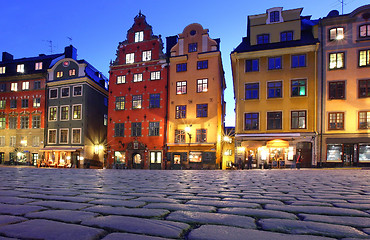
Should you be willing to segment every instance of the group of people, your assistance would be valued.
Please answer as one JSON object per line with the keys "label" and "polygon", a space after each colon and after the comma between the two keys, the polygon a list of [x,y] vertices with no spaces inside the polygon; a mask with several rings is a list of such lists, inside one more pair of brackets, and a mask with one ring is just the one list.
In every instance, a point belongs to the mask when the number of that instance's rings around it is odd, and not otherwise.
{"label": "group of people", "polygon": [[[245,167],[245,165],[244,160],[243,162],[242,158],[238,158],[238,163],[237,161],[236,167],[237,169],[242,170],[246,167],[249,170],[250,169],[252,169],[253,157],[253,155],[251,154],[249,154],[247,159],[247,163]],[[298,152],[296,156],[295,154],[294,156],[291,167],[292,169],[295,168],[300,169],[301,165],[302,158],[300,152]]]}

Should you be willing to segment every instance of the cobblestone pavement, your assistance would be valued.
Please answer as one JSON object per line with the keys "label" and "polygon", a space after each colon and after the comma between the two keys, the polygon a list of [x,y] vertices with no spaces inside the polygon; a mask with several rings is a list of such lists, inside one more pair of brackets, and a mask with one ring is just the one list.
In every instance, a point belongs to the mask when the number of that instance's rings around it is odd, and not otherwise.
{"label": "cobblestone pavement", "polygon": [[0,239],[102,239],[106,240],[125,239],[145,240],[150,239],[231,239],[282,239],[286,240],[301,239],[306,240],[343,239],[348,240],[370,238],[370,170],[279,170],[225,171],[169,171],[123,170],[55,169],[13,168],[1,167],[0,172]]}

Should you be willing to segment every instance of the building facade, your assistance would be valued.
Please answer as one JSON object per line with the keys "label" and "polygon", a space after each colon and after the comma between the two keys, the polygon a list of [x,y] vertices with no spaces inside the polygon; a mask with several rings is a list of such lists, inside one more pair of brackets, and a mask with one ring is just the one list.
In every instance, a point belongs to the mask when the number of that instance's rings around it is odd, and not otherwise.
{"label": "building facade", "polygon": [[204,29],[200,24],[195,23],[187,26],[179,36],[167,37],[168,47],[167,51],[169,58],[170,69],[169,78],[168,123],[167,145],[168,149],[167,160],[171,169],[218,169],[222,167],[221,149],[222,145],[222,136],[224,125],[225,104],[223,96],[225,87],[226,89],[220,49],[220,39],[210,39],[208,29]]}
{"label": "building facade", "polygon": [[321,97],[319,125],[319,129],[321,145],[320,163],[324,166],[362,166],[370,164],[370,139],[369,137],[370,119],[370,25],[369,21],[370,15],[370,5],[366,5],[356,9],[352,12],[348,14],[340,15],[338,11],[331,11],[328,16],[321,19],[319,32],[321,45],[319,57],[320,61],[319,67],[321,74],[320,89]]}
{"label": "building facade", "polygon": [[263,14],[248,16],[247,36],[231,54],[232,68],[236,106],[236,120],[235,131],[236,151],[235,156],[238,161],[246,161],[248,155],[252,155],[254,163],[258,166],[283,167],[294,164],[295,156],[300,154],[304,168],[316,165],[317,133],[316,135],[317,101],[317,53],[318,49],[317,28],[317,21],[313,21],[309,17],[301,16],[302,8],[287,10],[278,7],[269,9]]}
{"label": "building facade", "polygon": [[133,26],[127,32],[127,39],[119,43],[117,51],[117,57],[110,67],[110,79],[109,106],[108,113],[109,117],[108,128],[108,160],[110,167],[148,169],[166,169],[166,162],[163,160],[166,152],[165,150],[167,121],[167,67],[166,58],[162,51],[163,44],[160,36],[153,35],[152,28],[146,21],[146,16],[140,13],[135,17]]}
{"label": "building facade", "polygon": [[84,60],[77,60],[77,50],[72,46],[65,47],[65,54],[51,62],[48,72],[46,99],[47,99],[46,106],[47,118],[45,131],[46,139],[44,148],[39,150],[43,153],[42,158],[45,165],[56,167],[70,167],[87,168],[91,167],[102,168],[105,166],[105,151],[106,147],[108,100],[108,80],[98,71],[94,67]]}
{"label": "building facade", "polygon": [[45,109],[47,70],[51,62],[56,58],[63,54],[47,55],[41,54],[36,57],[16,59],[9,53],[3,51],[2,60],[0,63],[0,164],[26,164],[31,165],[36,164],[39,157],[39,149],[44,146],[44,139],[45,119],[46,113]]}

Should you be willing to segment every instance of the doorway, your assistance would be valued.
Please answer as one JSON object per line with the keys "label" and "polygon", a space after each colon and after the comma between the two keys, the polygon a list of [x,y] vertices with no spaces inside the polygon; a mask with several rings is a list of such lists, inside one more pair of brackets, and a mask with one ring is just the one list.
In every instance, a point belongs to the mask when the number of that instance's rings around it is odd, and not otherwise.
{"label": "doorway", "polygon": [[297,153],[300,152],[301,156],[301,167],[305,168],[309,168],[312,167],[312,143],[310,142],[300,142],[298,143],[297,144]]}
{"label": "doorway", "polygon": [[150,169],[155,169],[159,170],[161,169],[162,159],[162,152],[160,151],[151,151],[150,154]]}
{"label": "doorway", "polygon": [[353,144],[344,144],[343,149],[343,166],[353,166],[354,158],[353,159],[354,153],[354,148]]}
{"label": "doorway", "polygon": [[133,168],[136,169],[140,169],[144,168],[142,166],[142,158],[140,154],[138,153],[134,153],[132,158],[133,162]]}

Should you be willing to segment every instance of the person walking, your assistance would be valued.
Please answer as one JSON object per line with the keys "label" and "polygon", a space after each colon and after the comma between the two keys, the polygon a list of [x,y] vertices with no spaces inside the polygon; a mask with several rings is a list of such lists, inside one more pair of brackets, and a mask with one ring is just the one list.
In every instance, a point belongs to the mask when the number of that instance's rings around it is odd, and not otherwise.
{"label": "person walking", "polygon": [[299,152],[296,160],[296,165],[297,169],[300,169],[301,160],[301,156]]}
{"label": "person walking", "polygon": [[248,171],[250,169],[252,169],[252,164],[253,158],[252,154],[249,154],[248,158],[247,167]]}

